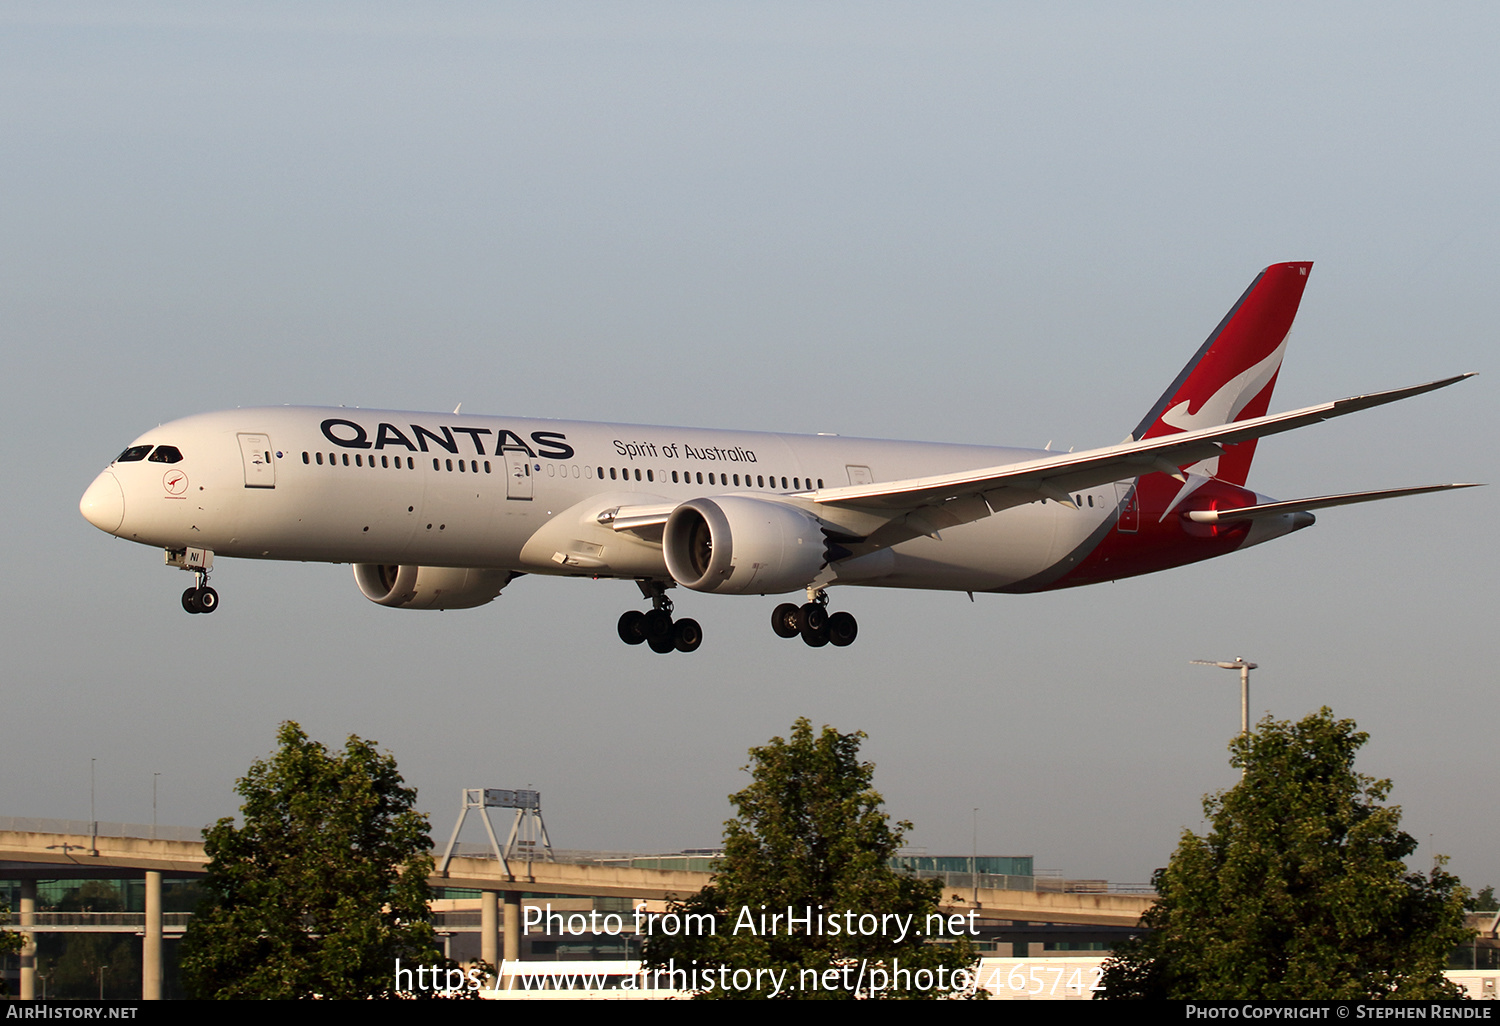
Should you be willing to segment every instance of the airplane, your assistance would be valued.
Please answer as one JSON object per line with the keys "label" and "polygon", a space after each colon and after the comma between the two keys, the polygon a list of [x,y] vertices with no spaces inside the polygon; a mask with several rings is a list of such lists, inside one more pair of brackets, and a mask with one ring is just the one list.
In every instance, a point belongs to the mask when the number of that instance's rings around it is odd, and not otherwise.
{"label": "airplane", "polygon": [[696,651],[704,637],[697,620],[673,617],[672,587],[713,595],[805,596],[771,611],[774,634],[815,647],[850,645],[859,631],[850,612],[828,610],[828,589],[845,585],[1020,594],[1118,580],[1224,555],[1311,526],[1315,509],[1471,486],[1456,484],[1381,489],[1280,501],[1245,487],[1257,439],[1450,386],[1471,373],[1272,415],[1266,414],[1311,262],[1288,262],[1263,269],[1124,442],[1079,452],[751,432],[345,408],[269,407],[207,413],[166,423],[137,437],[89,486],[79,505],[85,519],[108,534],[164,549],[166,563],[196,575],[181,601],[187,613],[212,613],[220,600],[207,581],[216,556],[351,563],[360,592],[379,605],[407,609],[463,609],[485,605],[523,574],[634,580],[651,609],[627,609],[616,625],[621,640],[662,653]]}

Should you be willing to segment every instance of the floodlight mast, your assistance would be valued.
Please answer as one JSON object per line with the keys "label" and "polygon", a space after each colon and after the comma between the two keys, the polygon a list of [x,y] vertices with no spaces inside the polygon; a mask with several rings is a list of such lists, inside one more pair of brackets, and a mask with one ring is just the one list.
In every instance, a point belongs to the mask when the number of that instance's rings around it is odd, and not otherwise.
{"label": "floodlight mast", "polygon": [[[1233,661],[1190,660],[1190,664],[1212,666],[1239,671],[1241,682],[1241,737],[1248,736],[1249,684],[1249,674],[1251,670],[1258,668],[1258,664],[1246,661],[1240,656]],[[1246,768],[1242,765],[1242,780],[1245,776]]]}

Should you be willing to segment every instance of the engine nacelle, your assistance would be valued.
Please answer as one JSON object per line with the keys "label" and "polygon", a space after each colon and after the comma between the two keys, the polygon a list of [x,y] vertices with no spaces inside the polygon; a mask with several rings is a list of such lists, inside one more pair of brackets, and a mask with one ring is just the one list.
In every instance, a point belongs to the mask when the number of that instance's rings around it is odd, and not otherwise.
{"label": "engine nacelle", "polygon": [[799,590],[808,586],[827,561],[827,540],[818,519],[792,506],[746,497],[696,498],[677,507],[668,518],[663,534],[663,549],[667,568],[677,582],[696,591],[726,594],[776,594]]}
{"label": "engine nacelle", "polygon": [[354,575],[362,593],[373,602],[386,606],[410,609],[456,609],[477,607],[494,600],[515,575],[509,571],[492,569],[354,564]]}

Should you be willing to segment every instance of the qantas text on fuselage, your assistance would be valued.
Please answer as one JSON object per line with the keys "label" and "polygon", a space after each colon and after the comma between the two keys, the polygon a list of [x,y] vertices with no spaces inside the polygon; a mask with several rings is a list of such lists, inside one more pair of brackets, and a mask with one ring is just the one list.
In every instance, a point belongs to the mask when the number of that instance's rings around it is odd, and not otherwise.
{"label": "qantas text on fuselage", "polygon": [[851,644],[858,626],[849,611],[829,612],[828,590],[840,585],[984,592],[1031,592],[1121,579],[1223,555],[1310,526],[1316,509],[1468,485],[1392,488],[1278,501],[1245,487],[1257,439],[1451,385],[1469,374],[1276,414],[1267,412],[1310,263],[1293,261],[1263,270],[1124,442],[1083,453],[730,431],[361,410],[276,407],[203,414],[165,424],[139,437],[91,484],[80,503],[86,519],[109,534],[163,548],[168,563],[196,575],[181,604],[191,614],[217,610],[219,594],[206,583],[216,556],[352,563],[360,590],[375,603],[411,610],[483,606],[520,575],[530,574],[634,580],[651,608],[626,610],[616,627],[622,640],[663,652],[695,650],[703,638],[696,619],[675,617],[669,588],[705,594],[803,597],[771,609],[772,630],[814,646]]}

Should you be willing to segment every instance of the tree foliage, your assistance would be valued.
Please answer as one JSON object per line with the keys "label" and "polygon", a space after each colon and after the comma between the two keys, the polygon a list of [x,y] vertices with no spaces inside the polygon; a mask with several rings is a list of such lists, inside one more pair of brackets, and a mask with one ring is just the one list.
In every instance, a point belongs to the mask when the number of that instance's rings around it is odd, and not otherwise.
{"label": "tree foliage", "polygon": [[[679,915],[710,914],[717,926],[714,936],[651,936],[644,953],[648,970],[691,965],[788,971],[778,997],[855,997],[847,976],[839,986],[795,989],[805,970],[818,974],[855,965],[928,971],[917,983],[951,979],[955,969],[970,969],[976,961],[970,943],[935,944],[920,935],[928,914],[936,914],[942,885],[894,870],[889,863],[912,824],[904,821],[892,825],[872,784],[874,765],[857,759],[864,732],[841,734],[827,725],[816,737],[806,717],[795,722],[789,741],[778,737],[750,751],[752,784],[729,798],[739,814],[725,824],[724,849],[710,886],[672,909]],[[847,925],[845,913],[910,916],[911,928],[902,940],[895,928],[850,936],[842,926],[837,937],[799,928],[767,934],[737,927],[746,915],[785,913],[789,907],[797,914],[836,915]],[[892,976],[879,996],[936,997],[950,991],[949,986],[911,986],[912,976]],[[727,991],[718,987],[700,991],[698,997],[769,997],[769,989]]]}
{"label": "tree foliage", "polygon": [[[20,934],[10,931],[0,930],[0,959],[11,954],[18,954],[22,947],[22,938]],[[8,907],[0,902],[0,924],[9,922],[10,916]],[[8,994],[7,982],[4,977],[0,974],[0,997]]]}
{"label": "tree foliage", "polygon": [[1450,951],[1468,938],[1463,919],[1464,888],[1438,864],[1428,874],[1409,872],[1403,861],[1417,848],[1414,838],[1399,829],[1400,807],[1384,805],[1392,785],[1354,772],[1355,753],[1369,737],[1325,708],[1299,722],[1266,720],[1231,745],[1231,764],[1246,771],[1239,786],[1204,799],[1204,810],[1213,827],[1204,838],[1186,831],[1168,866],[1153,877],[1158,899],[1141,921],[1151,932],[1118,947],[1104,970],[1104,998],[1238,999],[1324,999],[1437,998],[1458,996],[1440,975]]}
{"label": "tree foliage", "polygon": [[198,998],[364,998],[390,995],[396,963],[441,963],[431,924],[427,878],[432,868],[428,819],[415,810],[416,790],[404,786],[392,756],[380,754],[372,743],[351,735],[343,752],[333,753],[308,738],[295,722],[280,726],[278,751],[269,759],[255,762],[236,787],[243,800],[243,828],[226,818],[205,831],[205,850],[210,859],[204,886],[207,896],[192,921],[183,944],[182,972],[188,991]]}

